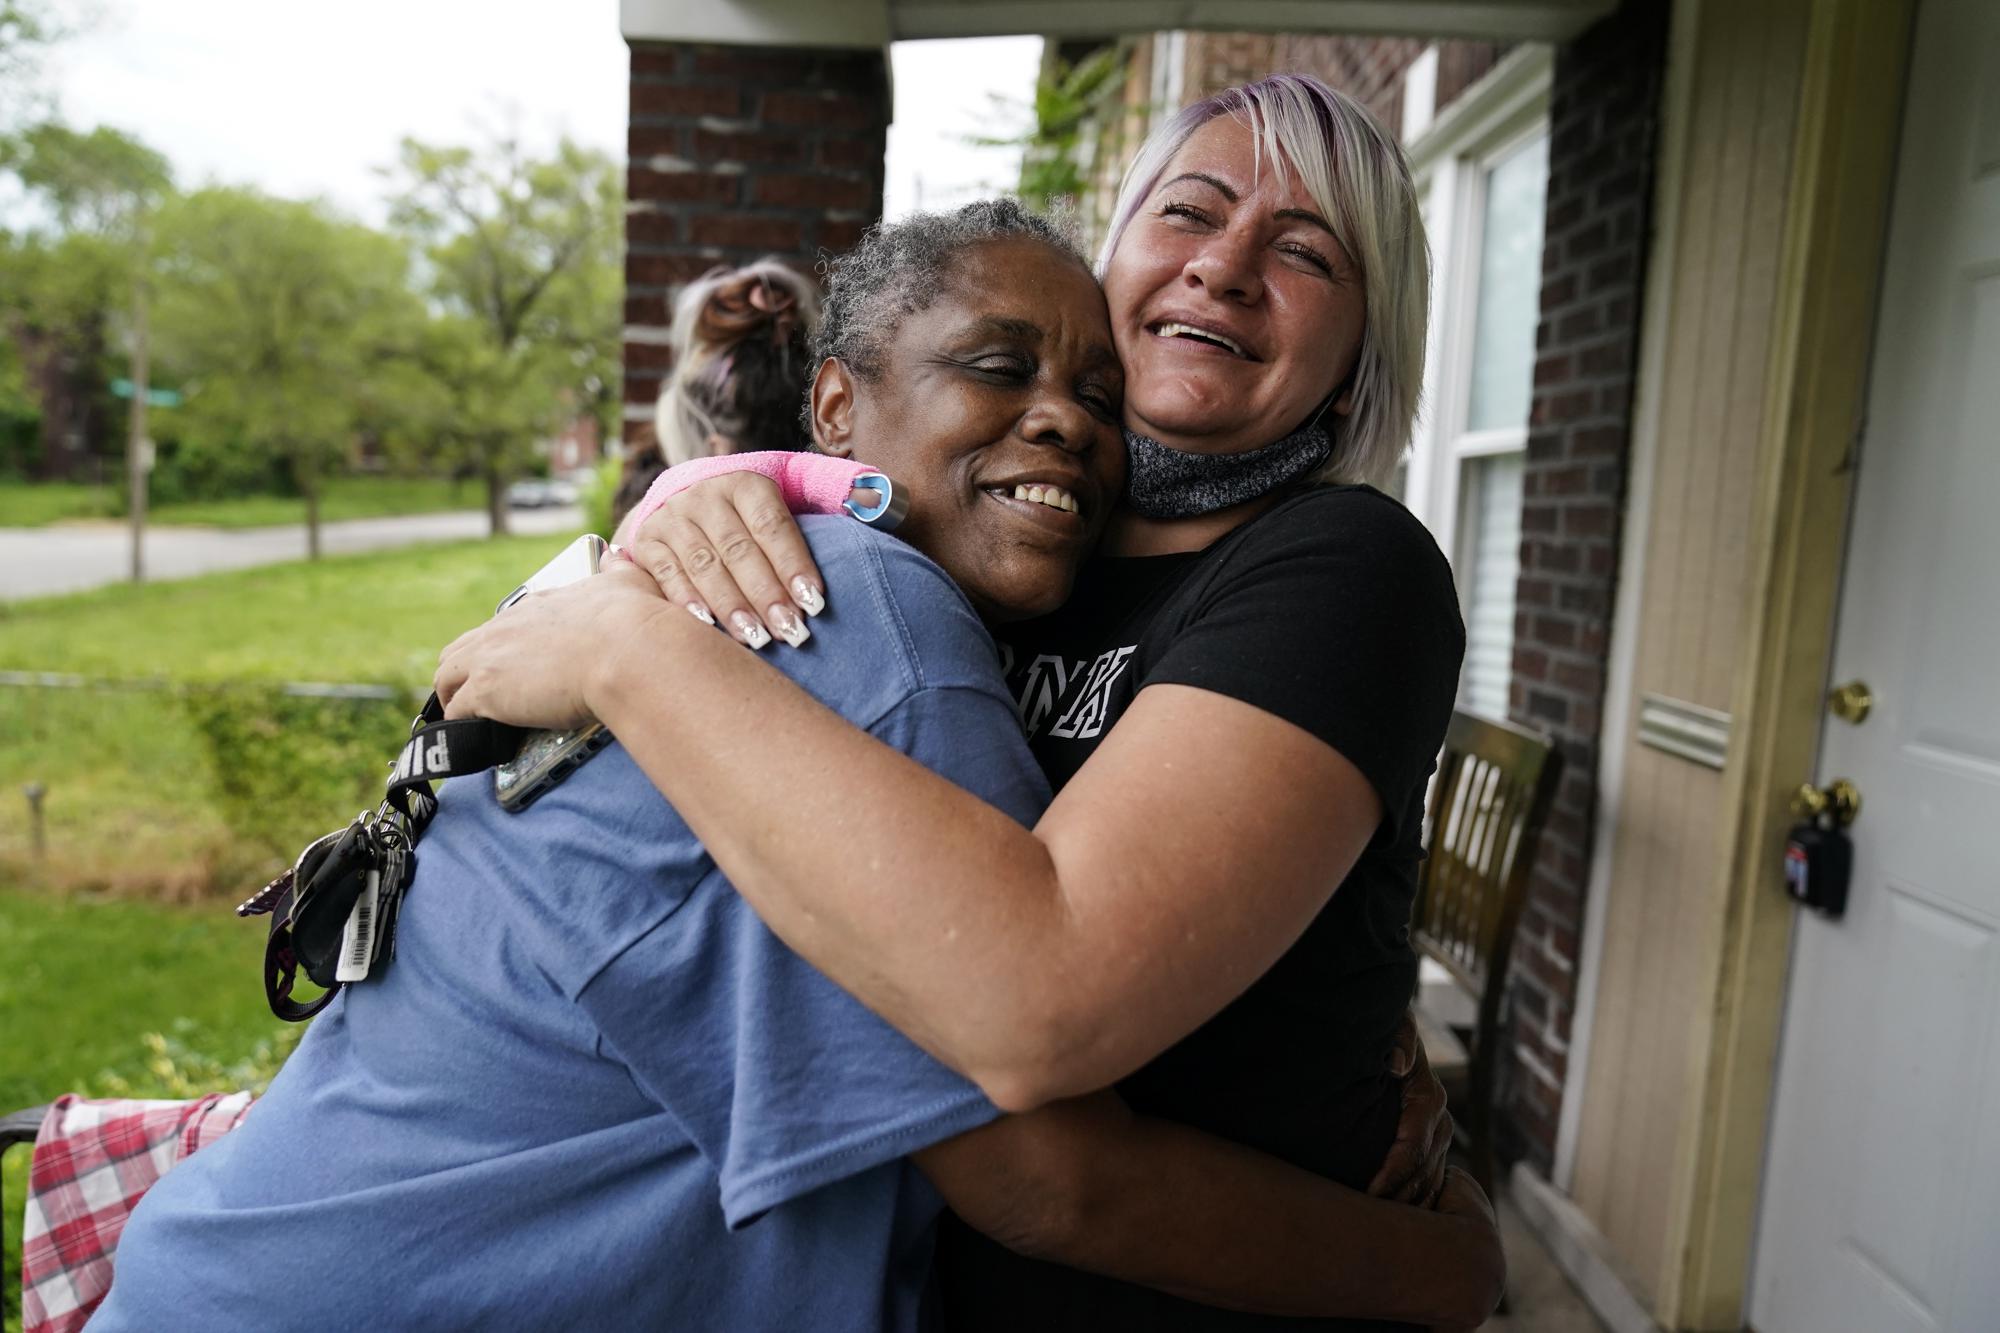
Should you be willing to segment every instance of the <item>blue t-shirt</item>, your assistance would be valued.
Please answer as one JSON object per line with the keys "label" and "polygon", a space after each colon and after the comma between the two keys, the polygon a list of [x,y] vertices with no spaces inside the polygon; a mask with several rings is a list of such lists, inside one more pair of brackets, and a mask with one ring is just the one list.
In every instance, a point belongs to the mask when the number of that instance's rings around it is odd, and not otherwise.
{"label": "blue t-shirt", "polygon": [[[984,1124],[999,1114],[974,1086],[932,1060],[772,937],[622,748],[613,744],[520,815],[499,810],[487,774],[447,782],[405,903],[395,963],[335,999],[240,1128],[165,1176],[134,1212],[119,1249],[116,1281],[92,1329],[435,1328],[916,1329],[941,1200],[903,1155]],[[994,643],[943,571],[907,546],[846,519],[805,520],[816,557],[838,592],[806,648],[767,659],[847,719],[1027,823],[1049,799],[1002,684]]]}

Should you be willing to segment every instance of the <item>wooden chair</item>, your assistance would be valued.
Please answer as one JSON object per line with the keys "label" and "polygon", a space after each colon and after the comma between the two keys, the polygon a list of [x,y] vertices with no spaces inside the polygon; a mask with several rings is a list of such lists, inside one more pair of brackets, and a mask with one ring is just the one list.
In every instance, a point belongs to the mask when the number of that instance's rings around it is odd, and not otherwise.
{"label": "wooden chair", "polygon": [[1501,1044],[1500,1021],[1510,955],[1539,839],[1560,779],[1561,757],[1545,734],[1458,710],[1451,721],[1427,812],[1428,855],[1421,869],[1413,920],[1413,937],[1421,956],[1434,960],[1476,1003],[1475,1018],[1443,1031],[1419,1009],[1419,1025],[1439,1076],[1448,1090],[1461,1143],[1476,1179],[1491,1197],[1494,1171],[1492,1143],[1494,1080]]}

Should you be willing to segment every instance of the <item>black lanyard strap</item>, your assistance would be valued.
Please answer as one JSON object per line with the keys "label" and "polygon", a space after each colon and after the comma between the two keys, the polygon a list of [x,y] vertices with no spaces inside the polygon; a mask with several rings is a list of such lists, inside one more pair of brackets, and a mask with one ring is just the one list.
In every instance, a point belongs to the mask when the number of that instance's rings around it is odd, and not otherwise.
{"label": "black lanyard strap", "polygon": [[479,718],[444,720],[442,706],[434,692],[412,725],[412,735],[392,765],[384,802],[409,821],[407,836],[413,845],[421,836],[437,809],[432,781],[479,772],[506,762],[516,756],[527,733],[526,729]]}

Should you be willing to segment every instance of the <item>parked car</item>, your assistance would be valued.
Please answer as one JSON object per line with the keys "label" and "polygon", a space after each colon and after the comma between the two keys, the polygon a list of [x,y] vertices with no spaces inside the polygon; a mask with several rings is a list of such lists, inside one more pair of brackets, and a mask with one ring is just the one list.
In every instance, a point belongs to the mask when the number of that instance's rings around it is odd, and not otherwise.
{"label": "parked car", "polygon": [[507,490],[507,504],[513,508],[533,508],[556,507],[577,504],[581,493],[575,483],[562,479],[531,478],[515,482]]}

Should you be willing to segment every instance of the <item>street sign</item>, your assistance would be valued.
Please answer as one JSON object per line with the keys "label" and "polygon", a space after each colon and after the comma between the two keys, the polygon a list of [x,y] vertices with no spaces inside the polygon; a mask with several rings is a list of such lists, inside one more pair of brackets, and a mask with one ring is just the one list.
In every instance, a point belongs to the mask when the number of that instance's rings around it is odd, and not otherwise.
{"label": "street sign", "polygon": [[[183,396],[179,391],[170,389],[149,388],[147,395],[147,403],[152,406],[163,407],[177,407],[183,404]],[[111,381],[111,389],[114,395],[120,398],[128,399],[133,396],[134,386],[131,380],[126,378],[116,378]]]}

